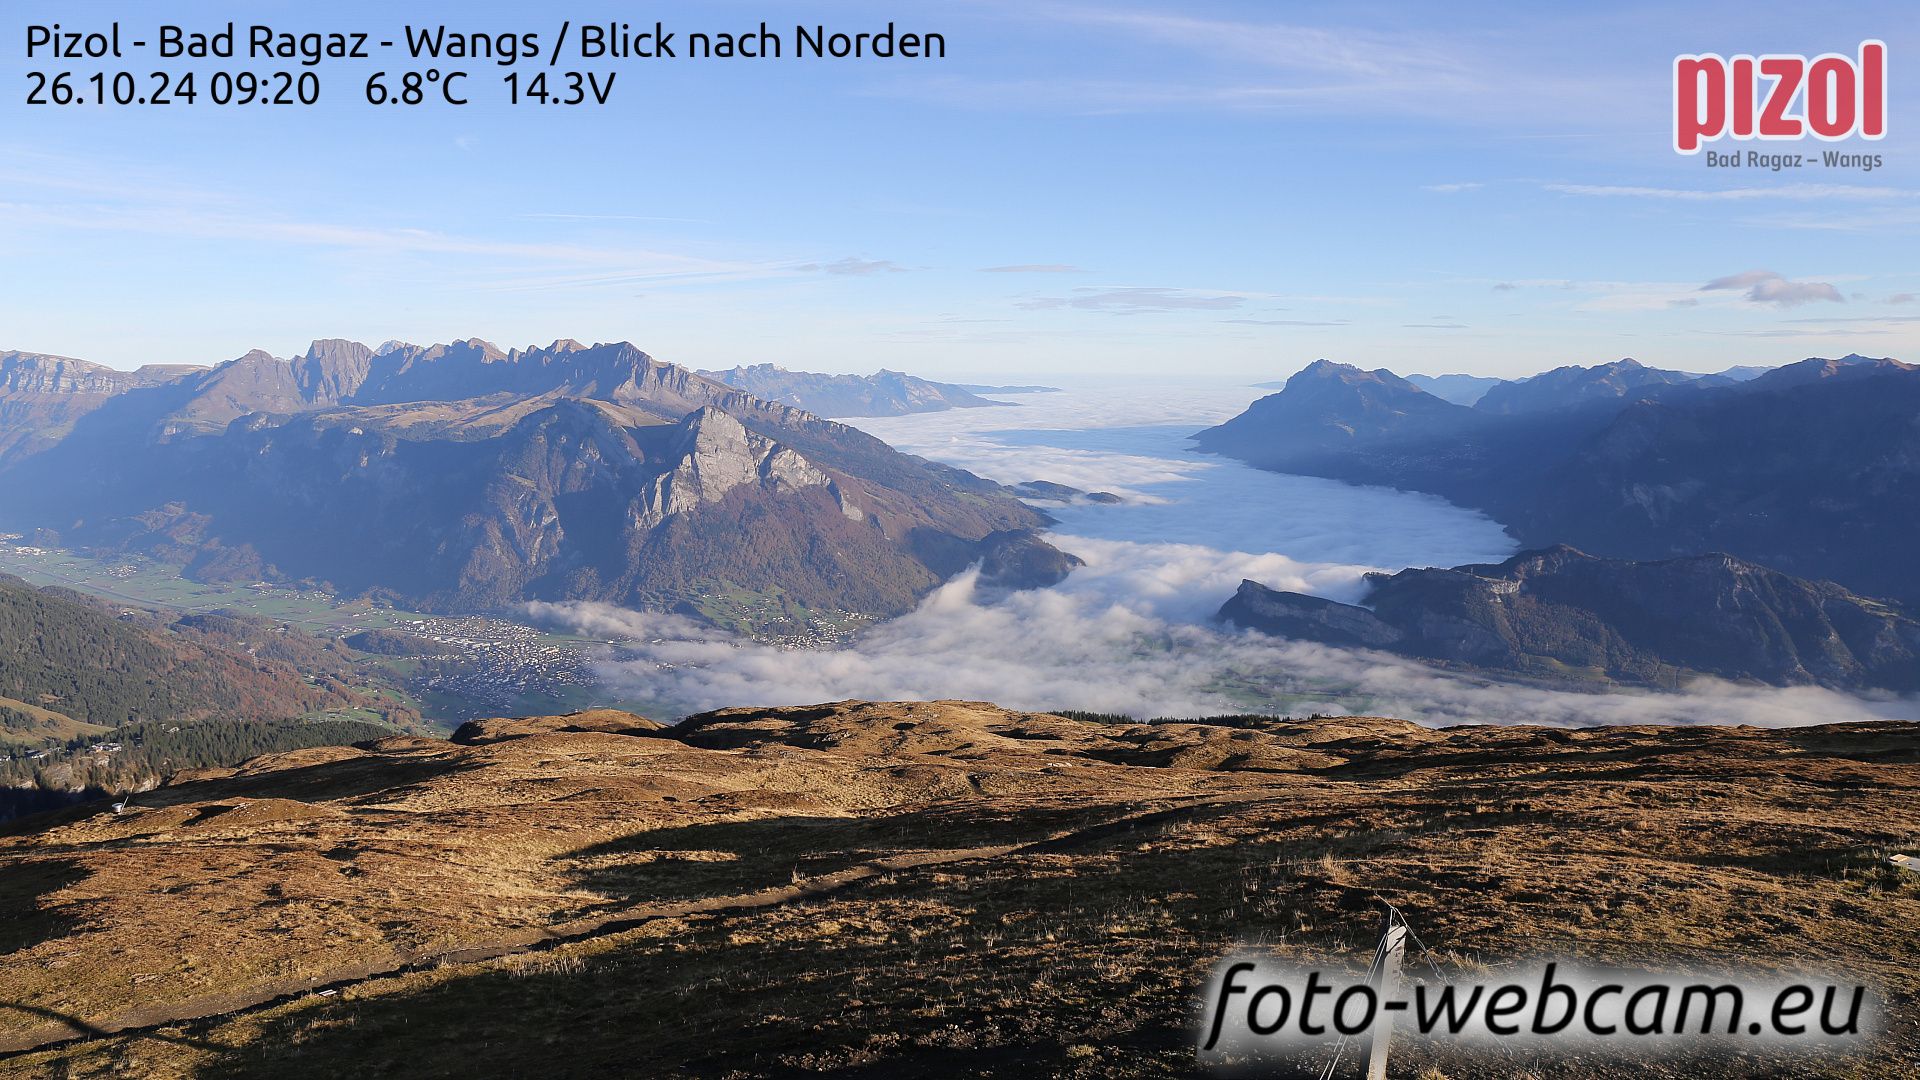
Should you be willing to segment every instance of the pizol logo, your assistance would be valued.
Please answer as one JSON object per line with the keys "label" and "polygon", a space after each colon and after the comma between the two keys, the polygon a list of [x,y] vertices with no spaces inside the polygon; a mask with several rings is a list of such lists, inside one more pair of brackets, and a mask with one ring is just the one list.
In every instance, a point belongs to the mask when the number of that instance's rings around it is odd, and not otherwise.
{"label": "pizol logo", "polygon": [[1673,147],[1679,154],[1697,154],[1704,144],[1730,136],[1737,140],[1797,140],[1808,136],[1829,142],[1855,137],[1874,141],[1885,137],[1887,124],[1887,47],[1881,40],[1862,41],[1855,58],[1831,53],[1810,58],[1793,54],[1739,55],[1727,58],[1714,54],[1680,55],[1674,60],[1674,104]]}

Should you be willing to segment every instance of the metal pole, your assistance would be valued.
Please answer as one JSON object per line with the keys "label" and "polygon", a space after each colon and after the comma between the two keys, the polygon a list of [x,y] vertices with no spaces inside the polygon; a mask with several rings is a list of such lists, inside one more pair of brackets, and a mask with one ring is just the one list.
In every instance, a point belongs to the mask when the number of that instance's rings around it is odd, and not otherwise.
{"label": "metal pole", "polygon": [[[1370,982],[1375,990],[1377,1003],[1382,1006],[1398,993],[1400,969],[1408,930],[1395,909],[1389,907],[1383,920],[1380,942],[1377,952],[1380,962]],[[1375,1016],[1366,1080],[1385,1080],[1393,1013],[1379,1007]]]}

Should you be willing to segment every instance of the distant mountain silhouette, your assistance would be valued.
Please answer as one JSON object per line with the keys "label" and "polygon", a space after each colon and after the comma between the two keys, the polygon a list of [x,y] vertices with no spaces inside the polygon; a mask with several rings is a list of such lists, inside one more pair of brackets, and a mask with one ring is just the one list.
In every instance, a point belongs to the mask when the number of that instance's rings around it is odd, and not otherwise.
{"label": "distant mountain silhouette", "polygon": [[958,408],[992,407],[1010,404],[988,400],[958,385],[935,382],[883,369],[869,376],[819,374],[792,371],[769,364],[736,367],[726,371],[704,371],[700,374],[765,399],[801,408],[825,417],[893,416]]}
{"label": "distant mountain silhouette", "polygon": [[1449,374],[1434,376],[1419,374],[1410,374],[1405,378],[1416,386],[1440,398],[1460,405],[1473,406],[1491,389],[1506,380],[1462,374]]}
{"label": "distant mountain silhouette", "polygon": [[1236,457],[1264,467],[1278,467],[1292,462],[1348,453],[1356,448],[1385,445],[1414,438],[1440,437],[1473,424],[1473,410],[1437,398],[1385,369],[1370,371],[1321,359],[1290,378],[1281,392],[1256,400],[1243,414],[1194,436],[1201,449]]}

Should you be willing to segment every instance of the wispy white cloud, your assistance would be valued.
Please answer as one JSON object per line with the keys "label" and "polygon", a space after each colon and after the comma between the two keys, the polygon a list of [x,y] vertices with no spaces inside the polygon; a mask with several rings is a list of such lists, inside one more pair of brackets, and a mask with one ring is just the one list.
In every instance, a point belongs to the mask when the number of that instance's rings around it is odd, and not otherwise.
{"label": "wispy white cloud", "polygon": [[1018,301],[1016,306],[1026,310],[1076,309],[1102,311],[1117,314],[1130,314],[1184,310],[1228,310],[1237,308],[1247,301],[1245,296],[1230,294],[1211,295],[1180,289],[1161,287],[1083,287],[1066,296],[1038,297]]}
{"label": "wispy white cloud", "polygon": [[583,274],[559,283],[578,284],[611,280],[621,283],[677,276],[770,276],[780,272],[775,266],[712,259],[639,248],[605,247],[553,242],[528,242],[463,235],[421,228],[351,225],[165,206],[56,206],[9,201],[0,205],[11,226],[114,233],[134,233],[274,246],[282,251],[302,249],[336,250],[370,258],[405,256],[470,256],[493,260],[521,271],[534,264],[546,269],[573,267]]}
{"label": "wispy white cloud", "polygon": [[[136,235],[229,243],[270,248],[278,260],[303,252],[338,252],[355,257],[363,268],[386,266],[399,259],[427,259],[485,289],[574,287],[681,279],[713,281],[783,276],[792,272],[772,262],[714,258],[630,244],[514,239],[496,232],[485,236],[402,224],[346,223],[284,212],[267,201],[250,195],[170,183],[165,177],[124,176],[102,179],[99,166],[42,156],[36,169],[0,168],[0,180],[10,198],[0,205],[0,222],[10,229]],[[570,220],[568,215],[552,214],[548,220]]]}
{"label": "wispy white cloud", "polygon": [[1747,301],[1781,307],[1793,307],[1813,302],[1844,302],[1844,298],[1836,287],[1829,283],[1808,281],[1792,281],[1777,272],[1757,269],[1715,279],[1700,287],[1701,291],[1743,291]]}
{"label": "wispy white cloud", "polygon": [[856,698],[905,700],[974,699],[1025,709],[1082,709],[1154,717],[1247,711],[1356,713],[1395,716],[1429,724],[1492,723],[1571,725],[1643,723],[1792,725],[1819,722],[1920,717],[1920,705],[1910,699],[1855,697],[1815,688],[1773,689],[1702,680],[1681,693],[1560,691],[1459,677],[1391,656],[1284,640],[1183,620],[1160,609],[1168,598],[1198,596],[1217,604],[1244,575],[1288,589],[1314,589],[1315,572],[1277,556],[1168,560],[1161,551],[1130,567],[1124,555],[1062,539],[1090,559],[1074,587],[998,596],[981,593],[971,572],[940,588],[909,616],[875,627],[850,648],[831,651],[789,651],[719,635],[684,618],[584,604],[536,604],[533,617],[599,638],[627,641],[625,655],[599,666],[600,677],[631,695],[666,702],[678,713],[728,706],[797,704]]}
{"label": "wispy white cloud", "polygon": [[1807,338],[1831,339],[1856,336],[1886,336],[1892,331],[1877,329],[1823,329],[1769,328],[1765,329],[1731,330],[1705,330],[1701,333],[1711,336],[1771,339]]}
{"label": "wispy white cloud", "polygon": [[708,219],[662,216],[622,214],[549,212],[532,212],[518,215],[524,219],[568,221],[681,223],[688,224],[716,224]]}
{"label": "wispy white cloud", "polygon": [[849,276],[865,276],[908,272],[910,268],[889,260],[870,260],[849,256],[830,263],[809,263],[800,265],[794,268],[802,272]]}
{"label": "wispy white cloud", "polygon": [[1785,320],[1786,322],[1825,325],[1864,324],[1896,324],[1920,322],[1920,315],[1876,315],[1878,316],[1806,318]]}
{"label": "wispy white cloud", "polygon": [[[1703,288],[1700,284],[1681,281],[1642,281],[1589,279],[1520,279],[1499,283],[1531,291],[1540,303],[1563,303],[1568,311],[1613,314],[1707,308],[1730,312],[1742,309],[1754,299],[1746,294],[1759,285],[1759,279],[1736,275],[1716,280],[1712,289]],[[1825,291],[1830,288],[1836,298],[1840,292],[1831,282],[1853,280],[1848,276],[1824,275],[1828,281],[1801,283],[1821,288],[1802,291],[1812,299],[1826,299]],[[1778,285],[1761,286],[1762,296],[1785,295]],[[1759,301],[1781,306],[1792,306],[1770,299]],[[1727,284],[1739,277],[1745,284]]]}
{"label": "wispy white cloud", "polygon": [[1920,190],[1868,186],[1802,183],[1786,183],[1770,186],[1715,189],[1684,189],[1638,186],[1547,183],[1542,185],[1545,190],[1571,195],[1608,198],[1631,198],[1699,202],[1782,200],[1827,202],[1832,201],[1884,201],[1920,198]]}

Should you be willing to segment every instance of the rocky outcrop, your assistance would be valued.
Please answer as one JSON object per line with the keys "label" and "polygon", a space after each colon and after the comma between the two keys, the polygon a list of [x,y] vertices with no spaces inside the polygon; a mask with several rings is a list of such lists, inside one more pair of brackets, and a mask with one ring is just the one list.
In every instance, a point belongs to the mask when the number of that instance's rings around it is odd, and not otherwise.
{"label": "rocky outcrop", "polygon": [[301,412],[316,404],[304,395],[292,362],[256,349],[195,377],[188,383],[192,396],[178,411],[170,428],[176,433],[192,429],[216,429],[251,414],[289,415]]}
{"label": "rocky outcrop", "polygon": [[983,539],[979,545],[981,569],[979,583],[988,587],[1020,590],[1050,587],[1062,581],[1075,569],[1085,565],[1084,561],[1051,545],[1032,530],[997,531]]}
{"label": "rocky outcrop", "polygon": [[351,399],[370,376],[373,351],[361,343],[340,339],[322,339],[312,343],[307,353],[292,363],[296,383],[304,400],[310,403],[336,404]]}
{"label": "rocky outcrop", "polygon": [[[669,517],[718,501],[742,485],[756,485],[770,494],[832,485],[830,478],[797,453],[769,439],[750,432],[734,417],[710,406],[694,412],[681,422],[669,449],[671,469],[652,479],[636,502],[633,513],[635,528],[653,529]],[[860,521],[858,508],[836,495],[844,515]]]}
{"label": "rocky outcrop", "polygon": [[173,365],[148,365],[130,373],[73,358],[17,351],[0,352],[0,465],[12,457],[25,457],[56,442],[80,420],[115,396],[135,389],[158,386],[191,376],[205,369]]}
{"label": "rocky outcrop", "polygon": [[146,382],[139,374],[121,371],[74,358],[15,351],[0,352],[0,395],[46,394],[112,395]]}
{"label": "rocky outcrop", "polygon": [[1579,679],[1609,679],[1669,688],[1698,673],[1773,684],[1904,690],[1920,688],[1920,623],[1892,605],[1854,595],[1833,583],[1802,580],[1723,554],[1647,562],[1601,559],[1563,546],[1518,555],[1502,563],[1372,575],[1364,607],[1265,588],[1249,580],[1218,614],[1233,624],[1281,636],[1338,645],[1377,648],[1421,659],[1524,675]]}
{"label": "rocky outcrop", "polygon": [[1339,603],[1319,597],[1271,589],[1251,580],[1243,580],[1235,595],[1218,611],[1218,618],[1235,625],[1258,630],[1275,636],[1349,647],[1390,648],[1405,636],[1365,608]]}

